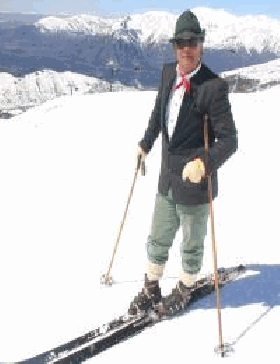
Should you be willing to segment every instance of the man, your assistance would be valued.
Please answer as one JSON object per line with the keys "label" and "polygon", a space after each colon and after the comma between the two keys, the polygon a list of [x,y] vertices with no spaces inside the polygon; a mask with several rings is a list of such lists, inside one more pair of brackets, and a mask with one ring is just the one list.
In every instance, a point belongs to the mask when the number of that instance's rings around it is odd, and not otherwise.
{"label": "man", "polygon": [[[213,199],[218,195],[217,179],[217,170],[237,150],[237,134],[228,99],[228,88],[226,83],[201,62],[205,32],[200,26],[199,19],[188,9],[180,15],[176,22],[175,33],[170,41],[173,45],[177,62],[164,65],[160,84],[153,111],[143,138],[139,143],[138,154],[143,160],[150,151],[160,132],[162,133],[162,161],[151,231],[147,244],[147,252],[148,260],[146,270],[144,287],[131,303],[128,313],[133,314],[160,306],[162,311],[167,313],[184,307],[187,302],[191,289],[201,269],[204,251],[204,242],[207,231],[207,222],[209,213],[208,180],[207,176],[211,174]],[[162,298],[159,281],[163,274],[169,251],[179,227],[182,227],[183,239],[181,245],[181,264],[178,283],[169,296]],[[207,130],[207,138],[209,142],[209,149],[206,153],[205,142],[205,130]],[[207,121],[207,129],[203,126]]]}

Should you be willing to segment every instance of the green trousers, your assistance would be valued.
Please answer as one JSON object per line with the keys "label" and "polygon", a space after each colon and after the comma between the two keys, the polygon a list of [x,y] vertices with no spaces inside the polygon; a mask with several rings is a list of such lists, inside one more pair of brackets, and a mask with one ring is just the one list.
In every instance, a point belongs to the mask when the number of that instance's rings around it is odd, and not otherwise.
{"label": "green trousers", "polygon": [[181,225],[183,238],[181,243],[180,250],[182,262],[182,269],[185,273],[196,274],[200,271],[202,265],[204,250],[204,242],[207,231],[207,224],[209,212],[209,204],[193,205],[189,206],[175,203],[172,199],[172,192],[170,189],[167,196],[157,194],[155,204],[154,212],[151,229],[147,244],[147,253],[149,261],[161,265],[167,262],[169,254],[169,250],[173,243],[176,234]]}

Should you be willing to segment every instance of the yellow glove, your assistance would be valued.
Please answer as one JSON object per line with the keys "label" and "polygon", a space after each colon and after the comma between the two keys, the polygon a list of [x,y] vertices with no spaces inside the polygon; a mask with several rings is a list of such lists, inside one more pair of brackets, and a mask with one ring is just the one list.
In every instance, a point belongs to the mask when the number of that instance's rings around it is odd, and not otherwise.
{"label": "yellow glove", "polygon": [[205,176],[205,168],[204,164],[202,160],[198,158],[196,158],[196,159],[192,161],[187,163],[183,169],[182,176],[183,180],[187,180],[185,179],[189,178],[190,182],[194,183],[198,183],[202,180],[200,179]]}

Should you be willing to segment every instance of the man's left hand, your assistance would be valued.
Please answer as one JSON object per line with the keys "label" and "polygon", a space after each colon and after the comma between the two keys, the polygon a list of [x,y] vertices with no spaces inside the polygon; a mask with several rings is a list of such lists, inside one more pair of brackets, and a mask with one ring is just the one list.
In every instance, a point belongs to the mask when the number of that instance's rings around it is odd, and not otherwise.
{"label": "man's left hand", "polygon": [[190,182],[195,183],[200,183],[201,179],[201,178],[205,176],[205,167],[203,162],[200,158],[196,158],[196,159],[186,164],[183,169],[182,176],[183,180],[187,180],[185,179],[189,178]]}

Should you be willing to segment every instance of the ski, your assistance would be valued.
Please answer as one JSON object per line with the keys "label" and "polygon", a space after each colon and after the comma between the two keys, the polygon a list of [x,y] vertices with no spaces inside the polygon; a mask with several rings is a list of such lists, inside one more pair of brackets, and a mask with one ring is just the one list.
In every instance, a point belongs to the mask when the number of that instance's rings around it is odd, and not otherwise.
{"label": "ski", "polygon": [[[155,313],[151,314],[145,313],[139,313],[138,315],[130,316],[126,314],[114,319],[110,322],[90,331],[87,333],[70,341],[51,350],[45,352],[30,359],[19,362],[18,364],[45,364],[56,363],[65,364],[80,363],[95,356],[99,353],[128,338],[143,330],[147,327],[153,325],[161,320]],[[186,307],[178,313],[183,313],[186,308],[196,301],[206,296],[215,291],[214,274],[210,274],[196,282],[191,293],[190,299]],[[218,270],[218,279],[220,288],[229,282],[233,281],[246,271],[245,266],[241,265],[231,268],[223,268]]]}

